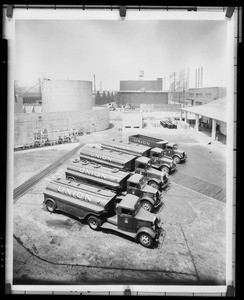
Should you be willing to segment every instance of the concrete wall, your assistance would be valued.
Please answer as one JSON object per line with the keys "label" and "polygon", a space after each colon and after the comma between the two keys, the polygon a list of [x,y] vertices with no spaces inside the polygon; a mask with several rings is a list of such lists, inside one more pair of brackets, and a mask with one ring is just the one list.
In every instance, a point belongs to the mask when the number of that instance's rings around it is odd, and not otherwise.
{"label": "concrete wall", "polygon": [[24,112],[23,103],[23,97],[18,95],[15,95],[14,109],[14,113],[22,113]]}
{"label": "concrete wall", "polygon": [[180,109],[180,104],[154,104],[154,111],[176,111],[174,112],[178,111],[179,107]]}
{"label": "concrete wall", "polygon": [[124,105],[127,103],[137,106],[140,106],[140,104],[167,104],[168,102],[168,93],[166,92],[155,92],[151,93],[143,92],[121,92],[121,91],[117,93],[118,100],[117,101],[118,106],[119,105]]}
{"label": "concrete wall", "polygon": [[44,80],[42,84],[42,103],[43,109],[42,107],[43,112],[55,112],[78,111],[91,109],[93,101],[92,96],[92,81],[68,80]]}
{"label": "concrete wall", "polygon": [[109,112],[107,108],[101,107],[97,107],[90,110],[86,110],[75,112],[62,112],[56,113],[52,112],[48,113],[35,113],[27,114],[25,113],[15,114],[14,119],[14,146],[33,142],[34,136],[34,132],[38,130],[43,131],[45,128],[47,131],[64,130],[73,128],[74,129],[81,129],[85,132],[101,131],[107,129],[109,126]]}

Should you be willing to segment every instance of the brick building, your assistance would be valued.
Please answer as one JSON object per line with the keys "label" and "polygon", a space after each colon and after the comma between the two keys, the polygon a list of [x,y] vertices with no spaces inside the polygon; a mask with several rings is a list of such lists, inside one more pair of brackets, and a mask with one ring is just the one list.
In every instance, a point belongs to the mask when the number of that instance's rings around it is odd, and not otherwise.
{"label": "brick building", "polygon": [[140,106],[140,104],[168,104],[168,92],[163,92],[163,88],[162,84],[163,84],[162,78],[158,78],[157,80],[134,80],[120,81],[120,89],[117,93],[117,102],[119,106],[124,105],[128,103],[135,106]]}

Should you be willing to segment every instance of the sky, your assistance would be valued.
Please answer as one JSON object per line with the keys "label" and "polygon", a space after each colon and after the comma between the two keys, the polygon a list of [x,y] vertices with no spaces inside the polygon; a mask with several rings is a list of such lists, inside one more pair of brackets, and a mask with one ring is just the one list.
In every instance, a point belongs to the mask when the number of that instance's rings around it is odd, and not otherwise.
{"label": "sky", "polygon": [[169,77],[172,72],[178,72],[183,69],[189,68],[190,78],[190,87],[195,87],[195,69],[203,66],[203,87],[218,86],[224,86],[228,84],[226,80],[226,23],[222,21],[118,21],[101,20],[97,21],[91,20],[17,20],[15,34],[15,79],[22,85],[30,85],[35,83],[39,78],[84,80],[93,81],[95,73],[97,91],[101,84],[103,90],[119,90],[120,80],[138,80],[139,71],[144,70],[144,80],[156,80],[156,78],[165,77],[167,88],[169,85]]}

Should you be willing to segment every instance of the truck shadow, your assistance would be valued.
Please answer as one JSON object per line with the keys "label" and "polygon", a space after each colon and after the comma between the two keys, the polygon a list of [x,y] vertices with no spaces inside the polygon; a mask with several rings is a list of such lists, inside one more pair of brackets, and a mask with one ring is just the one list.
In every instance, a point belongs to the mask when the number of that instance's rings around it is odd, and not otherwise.
{"label": "truck shadow", "polygon": [[[99,231],[100,231],[106,234],[118,236],[118,237],[122,238],[139,245],[142,247],[139,242],[135,239],[133,238],[116,231],[115,231],[111,229],[103,228],[99,228],[98,232]],[[162,242],[154,242],[151,248],[148,249],[152,249],[156,250],[161,248],[163,244]],[[166,232],[163,230],[165,232],[164,237],[165,237]],[[163,239],[164,241],[164,238]]]}
{"label": "truck shadow", "polygon": [[[122,233],[115,231],[114,230],[100,227],[97,231],[105,234],[114,235],[132,242],[138,244],[140,243],[135,239]],[[71,220],[70,221],[66,219],[67,220],[50,220],[47,221],[47,225],[55,228],[59,228],[70,229],[69,227],[72,227],[73,225]],[[58,210],[53,213],[56,214],[66,216],[71,219],[73,219],[77,223],[83,227],[84,226],[89,226],[86,221],[78,218],[65,212],[59,211]],[[162,247],[162,243],[160,242],[154,242],[151,248],[152,249],[158,249]],[[163,230],[164,232],[164,237],[165,235],[165,230]]]}

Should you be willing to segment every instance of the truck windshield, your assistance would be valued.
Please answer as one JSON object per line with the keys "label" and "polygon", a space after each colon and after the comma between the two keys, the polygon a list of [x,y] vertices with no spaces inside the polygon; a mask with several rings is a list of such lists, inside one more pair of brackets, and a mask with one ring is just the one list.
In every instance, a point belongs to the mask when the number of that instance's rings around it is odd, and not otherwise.
{"label": "truck windshield", "polygon": [[174,144],[173,147],[174,150],[177,150],[178,149],[178,145],[176,144]]}
{"label": "truck windshield", "polygon": [[149,161],[146,165],[145,163],[145,168],[146,170],[150,168],[152,165],[152,161]]}
{"label": "truck windshield", "polygon": [[147,181],[145,177],[141,179],[139,183],[141,189],[143,189],[147,183]]}
{"label": "truck windshield", "polygon": [[135,208],[133,213],[134,217],[138,212],[139,208],[140,210],[141,204],[140,206],[140,202],[139,200],[135,206]]}
{"label": "truck windshield", "polygon": [[159,155],[160,159],[162,157],[164,157],[164,151],[162,151]]}

